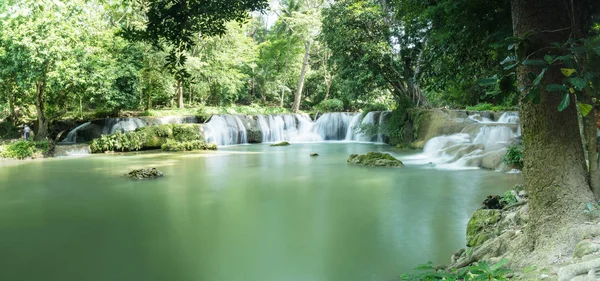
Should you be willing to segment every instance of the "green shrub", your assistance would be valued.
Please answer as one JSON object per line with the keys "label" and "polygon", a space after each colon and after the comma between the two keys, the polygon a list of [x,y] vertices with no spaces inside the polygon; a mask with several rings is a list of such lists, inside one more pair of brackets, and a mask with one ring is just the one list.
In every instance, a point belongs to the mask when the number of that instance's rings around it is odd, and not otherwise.
{"label": "green shrub", "polygon": [[411,281],[416,280],[439,280],[456,281],[460,280],[467,281],[479,281],[496,280],[500,281],[504,280],[508,280],[508,275],[512,272],[502,268],[508,260],[504,259],[492,265],[485,261],[481,261],[462,269],[458,270],[447,271],[435,268],[432,263],[430,263],[417,267],[413,273],[401,275],[401,280]]}
{"label": "green shrub", "polygon": [[502,196],[500,200],[500,203],[504,206],[509,206],[516,203],[518,201],[516,197],[513,193],[512,190],[508,190],[510,191],[506,191]]}
{"label": "green shrub", "polygon": [[137,151],[143,148],[143,145],[145,140],[146,134],[141,132],[134,132],[122,133],[119,131],[112,135],[103,135],[99,138],[93,140],[90,146],[91,153],[100,153],[110,151],[119,151],[123,152],[130,151]]}
{"label": "green shrub", "polygon": [[524,165],[523,160],[523,151],[521,146],[515,145],[511,145],[513,146],[509,146],[506,154],[503,159],[504,163],[507,165],[517,169],[522,170]]}
{"label": "green shrub", "polygon": [[202,138],[200,128],[198,124],[183,124],[179,125],[173,126],[173,135],[174,139],[181,142],[201,140]]}
{"label": "green shrub", "polygon": [[19,159],[23,159],[33,157],[42,157],[48,153],[50,149],[50,144],[47,140],[41,141],[32,141],[18,140],[20,141],[13,142],[3,146],[0,149],[0,157],[7,158]]}
{"label": "green shrub", "polygon": [[179,152],[183,151],[206,150],[217,150],[217,146],[215,144],[209,143],[208,144],[204,142],[199,140],[187,141],[180,142],[172,140],[167,140],[167,142],[161,146],[162,151]]}
{"label": "green shrub", "polygon": [[316,106],[317,109],[322,112],[340,112],[344,110],[344,102],[338,99],[329,99],[324,101],[323,101]]}

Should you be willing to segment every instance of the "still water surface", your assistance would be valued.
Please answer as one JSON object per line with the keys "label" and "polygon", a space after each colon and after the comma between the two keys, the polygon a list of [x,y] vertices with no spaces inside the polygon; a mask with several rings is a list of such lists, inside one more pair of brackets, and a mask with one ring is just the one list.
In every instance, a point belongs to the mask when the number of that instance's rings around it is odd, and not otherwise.
{"label": "still water surface", "polygon": [[[399,169],[347,166],[346,159],[349,154],[384,149],[401,158],[409,154],[382,145],[323,143],[318,144],[296,144],[289,147],[272,147],[261,145],[225,147],[216,153],[172,154],[151,153],[54,159],[0,168],[0,280],[94,281],[341,281],[396,280],[401,273],[428,261],[447,263],[452,253],[465,244],[465,227],[470,215],[488,194],[500,194],[520,181],[520,176],[481,170],[456,171],[436,170],[427,166],[409,166]],[[165,173],[165,177],[155,181],[132,182],[121,175],[133,169],[156,167]],[[318,152],[320,157],[308,157],[311,152]]]}

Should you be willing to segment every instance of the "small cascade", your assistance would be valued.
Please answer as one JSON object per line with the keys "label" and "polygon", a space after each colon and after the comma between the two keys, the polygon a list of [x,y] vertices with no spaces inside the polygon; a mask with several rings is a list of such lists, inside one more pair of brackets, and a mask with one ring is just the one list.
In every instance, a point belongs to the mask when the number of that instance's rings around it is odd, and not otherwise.
{"label": "small cascade", "polygon": [[315,125],[315,132],[324,140],[346,140],[349,133],[351,134],[350,130],[353,124],[352,123],[357,115],[360,117],[361,113],[325,113],[318,119]]}
{"label": "small cascade", "polygon": [[205,138],[206,142],[213,143],[220,145],[230,145],[247,143],[247,131],[239,115],[213,115],[209,122],[205,124],[205,131],[206,129]]}
{"label": "small cascade", "polygon": [[58,145],[54,147],[54,156],[57,157],[80,156],[89,155],[91,154],[90,146],[86,144],[75,144],[71,145]]}
{"label": "small cascade", "polygon": [[[378,130],[377,126],[384,123],[382,122],[389,113],[390,112],[381,112],[378,111],[374,112],[368,112],[361,120],[362,114],[358,114],[357,118],[353,119],[350,125],[351,131],[349,131],[347,135],[346,140],[354,141],[369,142],[376,142],[383,143],[383,134]],[[375,129],[378,132],[374,132]]]}
{"label": "small cascade", "polygon": [[426,143],[422,154],[410,160],[417,160],[417,162],[435,164],[441,168],[456,169],[465,169],[482,167],[495,169],[502,165],[502,157],[510,141],[520,136],[520,130],[518,113],[514,112],[506,112],[497,121],[493,121],[486,118],[480,118],[477,116],[469,116],[469,118],[477,123],[464,129],[462,133],[444,136],[440,136],[433,138]]}
{"label": "small cascade", "polygon": [[74,129],[69,132],[66,137],[62,142],[62,143],[66,143],[73,144],[77,142],[77,132],[83,128],[84,128],[90,125],[91,123],[92,122],[87,122],[81,125],[80,125]]}

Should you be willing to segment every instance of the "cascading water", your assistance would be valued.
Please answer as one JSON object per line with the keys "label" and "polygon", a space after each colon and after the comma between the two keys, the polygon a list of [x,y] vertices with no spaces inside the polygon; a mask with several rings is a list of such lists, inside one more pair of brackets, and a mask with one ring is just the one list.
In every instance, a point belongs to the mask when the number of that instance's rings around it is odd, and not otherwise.
{"label": "cascading water", "polygon": [[440,168],[455,169],[464,169],[477,168],[483,166],[487,168],[496,168],[501,164],[501,160],[510,141],[520,136],[520,130],[518,113],[514,112],[506,112],[495,122],[489,119],[476,116],[471,116],[468,118],[477,122],[471,127],[465,128],[462,133],[451,135],[434,137],[426,143],[422,154],[406,160],[424,164],[430,163],[435,164]]}
{"label": "cascading water", "polygon": [[214,143],[218,145],[229,145],[247,143],[247,131],[239,115],[213,115],[209,122],[205,124],[205,139],[207,142]]}

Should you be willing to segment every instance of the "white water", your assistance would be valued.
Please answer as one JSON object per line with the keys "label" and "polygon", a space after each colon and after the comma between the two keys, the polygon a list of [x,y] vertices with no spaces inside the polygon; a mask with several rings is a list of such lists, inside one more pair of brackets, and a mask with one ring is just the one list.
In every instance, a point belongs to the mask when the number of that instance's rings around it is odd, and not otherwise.
{"label": "white water", "polygon": [[466,132],[466,128],[462,133],[457,134],[434,137],[426,143],[422,154],[407,159],[408,163],[423,164],[432,164],[441,169],[470,169],[479,168],[485,160],[503,154],[510,141],[521,135],[518,113],[512,112],[506,112],[496,122],[480,116],[469,116],[469,119],[475,121],[478,128],[470,133]]}
{"label": "white water", "polygon": [[55,146],[54,151],[54,156],[57,157],[78,156],[88,155],[91,154],[90,146],[86,144],[75,144],[73,145],[61,145]]}
{"label": "white water", "polygon": [[284,141],[295,142],[347,141],[383,142],[383,133],[376,136],[367,136],[361,133],[357,133],[355,129],[360,125],[378,125],[383,121],[387,112],[370,112],[363,119],[361,113],[326,113],[319,117],[314,123],[307,114],[294,114],[260,115],[253,117],[238,115],[214,115],[209,122],[205,124],[206,131],[205,136],[205,141],[215,143],[220,146],[227,145],[243,144],[248,142],[248,138],[243,136],[253,131],[260,132],[263,143],[271,143]]}

